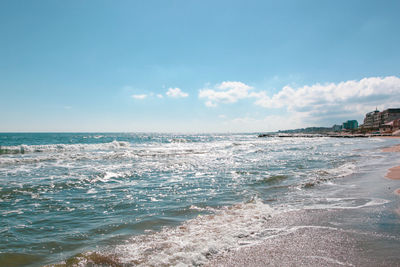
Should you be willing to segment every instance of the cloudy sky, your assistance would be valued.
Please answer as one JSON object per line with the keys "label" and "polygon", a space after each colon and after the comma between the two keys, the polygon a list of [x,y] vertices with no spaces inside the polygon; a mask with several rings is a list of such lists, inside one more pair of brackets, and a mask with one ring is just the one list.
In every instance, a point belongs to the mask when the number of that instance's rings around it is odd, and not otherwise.
{"label": "cloudy sky", "polygon": [[400,1],[339,0],[335,1],[306,0],[302,1],[230,1],[187,0],[175,1],[161,0],[157,1],[47,0],[26,1],[2,0],[0,6],[0,131],[105,131],[160,132],[257,132],[313,126],[331,126],[352,118],[361,122],[366,111],[400,106]]}

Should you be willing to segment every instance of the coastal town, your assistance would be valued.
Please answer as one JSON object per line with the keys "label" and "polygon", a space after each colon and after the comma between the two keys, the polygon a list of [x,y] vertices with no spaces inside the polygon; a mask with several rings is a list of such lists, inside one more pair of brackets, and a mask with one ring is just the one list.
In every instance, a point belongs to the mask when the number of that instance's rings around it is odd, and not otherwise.
{"label": "coastal town", "polygon": [[400,136],[400,108],[389,108],[382,111],[377,109],[366,114],[362,124],[360,126],[357,120],[348,120],[340,124],[336,124],[331,127],[311,127],[289,130],[281,130],[275,133],[261,134],[258,137],[267,137],[271,136],[286,137],[313,137],[317,136],[338,137],[348,138],[357,137],[391,136]]}
{"label": "coastal town", "polygon": [[334,125],[331,129],[335,132],[348,132],[361,134],[384,135],[400,135],[400,108],[390,108],[380,112],[378,109],[377,109],[366,114],[364,119],[363,124],[359,125],[357,120],[349,120],[341,124],[343,125]]}

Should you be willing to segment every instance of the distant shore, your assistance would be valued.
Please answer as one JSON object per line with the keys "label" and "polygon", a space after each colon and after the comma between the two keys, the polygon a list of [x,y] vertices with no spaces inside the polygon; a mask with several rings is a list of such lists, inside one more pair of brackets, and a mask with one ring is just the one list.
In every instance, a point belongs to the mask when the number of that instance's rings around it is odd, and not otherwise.
{"label": "distant shore", "polygon": [[259,134],[258,137],[262,138],[269,137],[290,138],[316,138],[320,137],[341,138],[400,138],[400,136],[396,136],[385,134],[357,134],[343,133],[345,134],[339,133],[325,133],[321,134],[317,133],[276,133],[272,134]]}

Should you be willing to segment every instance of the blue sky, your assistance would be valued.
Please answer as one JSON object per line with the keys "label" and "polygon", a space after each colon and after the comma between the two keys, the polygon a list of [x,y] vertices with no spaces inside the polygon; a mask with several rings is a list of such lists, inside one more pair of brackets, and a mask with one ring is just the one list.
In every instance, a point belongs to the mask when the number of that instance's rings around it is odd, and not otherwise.
{"label": "blue sky", "polygon": [[311,126],[330,126],[348,119],[362,120],[364,114],[377,106],[381,109],[400,106],[400,30],[399,1],[217,1],[103,1],[99,0],[41,1],[1,0],[0,5],[0,131],[68,131],[255,132]]}

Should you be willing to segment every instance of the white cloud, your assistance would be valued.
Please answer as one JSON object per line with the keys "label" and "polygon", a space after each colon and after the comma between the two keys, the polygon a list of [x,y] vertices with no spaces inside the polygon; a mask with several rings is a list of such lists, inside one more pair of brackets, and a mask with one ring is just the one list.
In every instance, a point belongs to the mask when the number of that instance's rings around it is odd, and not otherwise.
{"label": "white cloud", "polygon": [[167,96],[174,98],[184,98],[189,96],[188,93],[182,92],[180,88],[169,88],[167,92],[166,93]]}
{"label": "white cloud", "polygon": [[155,95],[158,97],[156,98],[163,98],[163,96],[164,95],[160,94]]}
{"label": "white cloud", "polygon": [[340,123],[349,119],[357,119],[361,123],[366,113],[375,109],[376,107],[381,110],[388,108],[393,108],[400,107],[400,78],[393,76],[387,77],[370,77],[359,80],[353,80],[336,83],[317,84],[302,86],[304,87],[285,86],[279,91],[271,95],[265,91],[260,90],[256,91],[252,87],[241,82],[223,82],[212,87],[199,90],[199,98],[205,100],[206,107],[214,107],[221,103],[234,103],[242,99],[254,99],[254,104],[269,109],[279,109],[273,112],[279,115],[272,115],[262,119],[258,118],[254,119],[247,117],[238,118],[230,121],[230,123],[240,125],[240,124],[247,125],[253,129],[264,128],[267,130],[284,129],[313,126],[330,126],[336,123]]}
{"label": "white cloud", "polygon": [[258,97],[254,104],[267,108],[284,108],[290,113],[303,113],[304,119],[319,120],[327,120],[330,118],[346,118],[350,119],[354,116],[364,117],[365,113],[375,109],[376,105],[381,108],[398,107],[400,104],[400,78],[392,76],[389,77],[375,77],[365,78],[359,81],[347,81],[338,83],[316,84],[309,86],[305,86],[298,88],[293,88],[289,86],[285,86],[282,90],[270,97],[263,91],[251,94],[254,97]]}
{"label": "white cloud", "polygon": [[204,88],[199,91],[199,98],[202,98],[206,99],[205,105],[209,107],[215,107],[219,103],[234,103],[241,99],[250,97],[249,91],[252,90],[252,87],[241,82],[233,81],[226,81],[216,85],[214,88]]}
{"label": "white cloud", "polygon": [[133,94],[135,95],[130,96],[135,99],[142,100],[148,97],[147,96],[146,94]]}

